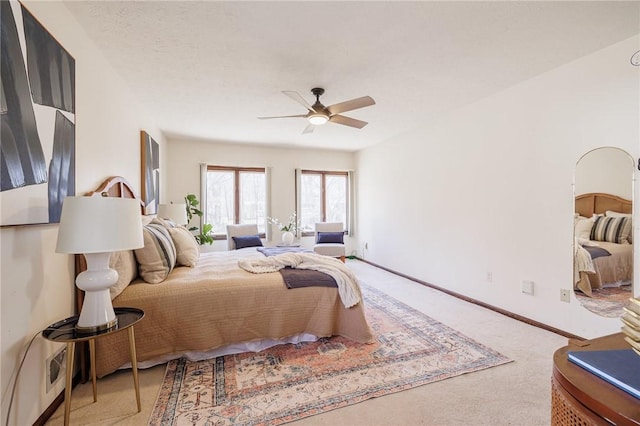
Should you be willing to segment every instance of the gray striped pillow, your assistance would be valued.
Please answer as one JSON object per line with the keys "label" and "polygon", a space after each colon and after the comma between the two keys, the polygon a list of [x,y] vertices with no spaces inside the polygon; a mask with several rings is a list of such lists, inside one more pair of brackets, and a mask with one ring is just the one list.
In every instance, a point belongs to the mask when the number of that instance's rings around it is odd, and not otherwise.
{"label": "gray striped pillow", "polygon": [[608,217],[598,216],[591,231],[590,239],[594,241],[601,241],[622,244],[628,244],[628,238],[631,232],[631,218],[627,217]]}
{"label": "gray striped pillow", "polygon": [[151,223],[143,227],[144,248],[135,249],[135,254],[139,267],[139,274],[147,283],[158,283],[164,281],[175,266],[176,262],[176,248],[168,230],[160,224],[155,223]]}

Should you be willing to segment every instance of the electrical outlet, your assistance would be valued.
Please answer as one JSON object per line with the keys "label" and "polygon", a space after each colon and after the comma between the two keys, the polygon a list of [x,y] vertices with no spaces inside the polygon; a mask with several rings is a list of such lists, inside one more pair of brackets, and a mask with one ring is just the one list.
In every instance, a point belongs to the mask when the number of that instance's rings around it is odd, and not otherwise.
{"label": "electrical outlet", "polygon": [[488,271],[486,274],[486,279],[488,283],[492,283],[493,281],[493,276],[492,272]]}
{"label": "electrical outlet", "polygon": [[48,393],[54,386],[56,382],[65,376],[66,370],[66,364],[65,360],[66,352],[66,346],[64,346],[49,357],[47,359],[45,363],[46,385],[46,392]]}
{"label": "electrical outlet", "polygon": [[570,290],[568,289],[561,289],[560,292],[560,299],[561,301],[569,303],[570,301]]}
{"label": "electrical outlet", "polygon": [[534,282],[525,280],[526,281],[522,281],[522,285],[521,289],[523,293],[531,295],[535,294],[534,293]]}

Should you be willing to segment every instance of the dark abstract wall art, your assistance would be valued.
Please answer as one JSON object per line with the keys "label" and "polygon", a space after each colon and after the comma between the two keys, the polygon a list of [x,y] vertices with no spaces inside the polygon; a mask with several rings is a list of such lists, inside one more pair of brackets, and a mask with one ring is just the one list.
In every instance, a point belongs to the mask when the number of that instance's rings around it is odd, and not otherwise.
{"label": "dark abstract wall art", "polygon": [[142,199],[145,205],[145,215],[157,214],[159,200],[160,163],[159,154],[159,145],[146,131],[141,131],[141,149],[142,183]]}
{"label": "dark abstract wall art", "polygon": [[29,185],[44,184],[47,180],[45,157],[38,133],[33,105],[31,98],[26,70],[18,35],[18,31],[9,2],[3,0],[0,4],[1,36],[0,45],[1,56],[0,73],[3,91],[3,103],[6,110],[0,118],[2,122],[0,143],[1,191],[9,190]]}
{"label": "dark abstract wall art", "polygon": [[29,80],[34,102],[41,105],[45,105],[64,110],[71,113],[75,113],[75,61],[62,47],[35,19],[30,13],[23,8],[23,17],[24,29],[27,47],[27,60]]}
{"label": "dark abstract wall art", "polygon": [[65,197],[75,195],[75,133],[74,124],[63,115],[60,111],[56,111],[54,139],[52,156],[49,168],[49,182],[48,186],[49,212],[49,221],[59,223],[62,206],[63,201]]}
{"label": "dark abstract wall art", "polygon": [[0,42],[1,91],[0,102],[0,226],[59,222],[62,201],[66,195],[75,195],[75,60],[19,2],[2,0],[0,4],[1,35]]}

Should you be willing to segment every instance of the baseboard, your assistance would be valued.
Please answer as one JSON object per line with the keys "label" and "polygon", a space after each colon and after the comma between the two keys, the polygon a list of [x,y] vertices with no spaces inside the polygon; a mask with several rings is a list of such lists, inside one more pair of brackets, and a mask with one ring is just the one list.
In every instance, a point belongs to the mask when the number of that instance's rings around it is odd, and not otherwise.
{"label": "baseboard", "polygon": [[[33,426],[44,426],[49,419],[55,412],[64,402],[65,390],[63,389],[62,391],[52,402],[33,424]],[[81,378],[80,372],[77,372],[74,376],[72,382],[72,388],[76,386],[80,382]]]}
{"label": "baseboard", "polygon": [[358,260],[401,277],[442,292],[457,298],[477,305],[496,312],[511,318],[525,323],[554,333],[568,338],[580,340],[586,340],[584,338],[548,325],[509,311],[494,306],[478,300],[444,288],[396,271],[361,258],[356,257]]}

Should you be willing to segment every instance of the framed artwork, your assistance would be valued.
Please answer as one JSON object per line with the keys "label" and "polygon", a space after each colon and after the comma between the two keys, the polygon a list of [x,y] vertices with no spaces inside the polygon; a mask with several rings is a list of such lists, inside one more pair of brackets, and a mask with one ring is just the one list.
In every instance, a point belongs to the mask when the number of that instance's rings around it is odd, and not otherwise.
{"label": "framed artwork", "polygon": [[5,226],[50,223],[58,223],[64,198],[75,194],[75,60],[19,1],[0,1],[0,25],[2,29],[0,39],[1,65],[0,76],[2,89],[0,93],[0,225]]}
{"label": "framed artwork", "polygon": [[146,131],[141,131],[141,147],[142,197],[144,204],[145,215],[149,215],[156,214],[158,210],[159,198],[160,164],[159,157],[159,145]]}

